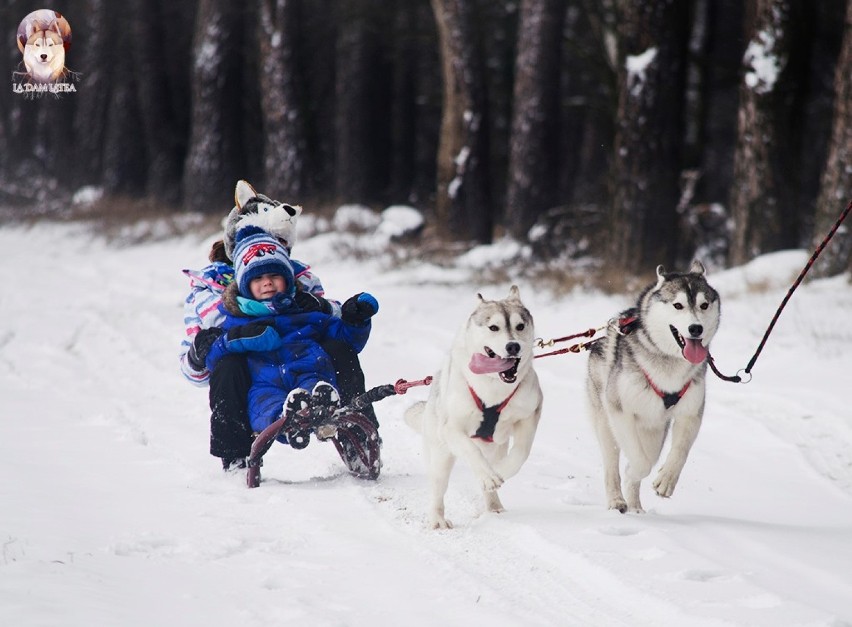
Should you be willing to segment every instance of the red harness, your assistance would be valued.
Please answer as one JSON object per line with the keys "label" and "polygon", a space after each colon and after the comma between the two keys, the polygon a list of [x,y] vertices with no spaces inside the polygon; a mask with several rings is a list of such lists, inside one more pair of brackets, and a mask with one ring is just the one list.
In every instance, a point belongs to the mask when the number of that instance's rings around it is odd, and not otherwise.
{"label": "red harness", "polygon": [[493,436],[500,413],[503,411],[517,391],[520,386],[517,386],[507,398],[503,402],[498,405],[486,407],[482,401],[477,395],[471,386],[468,386],[469,391],[477,407],[483,415],[483,419],[475,434],[470,437],[480,439],[486,442],[493,442]]}
{"label": "red harness", "polygon": [[678,403],[680,399],[684,396],[693,381],[689,380],[679,392],[673,393],[668,393],[664,392],[657,387],[651,379],[649,375],[643,370],[643,373],[648,383],[652,389],[663,401],[665,408],[668,409]]}

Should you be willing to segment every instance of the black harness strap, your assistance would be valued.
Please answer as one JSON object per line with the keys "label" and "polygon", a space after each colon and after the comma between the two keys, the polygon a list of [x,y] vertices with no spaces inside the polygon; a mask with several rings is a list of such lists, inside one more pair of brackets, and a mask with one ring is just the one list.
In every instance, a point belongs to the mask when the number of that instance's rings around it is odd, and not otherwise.
{"label": "black harness strap", "polygon": [[517,386],[507,398],[501,404],[486,407],[482,401],[477,395],[471,386],[467,386],[477,407],[483,415],[483,419],[475,434],[470,437],[480,439],[487,442],[493,442],[493,436],[500,414],[508,404],[520,386]]}

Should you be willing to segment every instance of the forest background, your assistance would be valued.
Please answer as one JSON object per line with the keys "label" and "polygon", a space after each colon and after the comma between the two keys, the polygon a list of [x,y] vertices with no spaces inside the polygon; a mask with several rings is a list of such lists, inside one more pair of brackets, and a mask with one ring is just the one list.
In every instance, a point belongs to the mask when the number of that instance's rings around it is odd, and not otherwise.
{"label": "forest background", "polygon": [[[68,213],[75,191],[88,186],[103,192],[100,204],[112,212],[135,212],[146,206],[169,212],[202,212],[221,217],[230,209],[235,180],[246,178],[267,195],[316,211],[350,202],[376,207],[410,204],[428,216],[425,237],[455,251],[508,236],[528,244],[538,260],[593,257],[617,273],[646,273],[658,263],[684,264],[696,254],[716,268],[740,264],[764,252],[815,245],[852,197],[852,0],[283,0],[126,0],[57,0],[51,7],[29,0],[6,0],[0,9],[0,75],[11,77],[21,62],[14,31],[30,10],[52,8],[66,16],[74,33],[66,64],[73,71],[77,93],[31,98],[0,88],[0,205],[9,208],[3,218]],[[836,274],[852,268],[852,234],[844,227],[823,256],[814,274]]]}

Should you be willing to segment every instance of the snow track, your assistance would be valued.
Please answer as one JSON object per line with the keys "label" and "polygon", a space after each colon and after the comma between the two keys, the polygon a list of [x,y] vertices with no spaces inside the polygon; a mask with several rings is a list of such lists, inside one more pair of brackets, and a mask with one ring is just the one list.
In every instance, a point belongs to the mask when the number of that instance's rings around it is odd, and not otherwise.
{"label": "snow track", "polygon": [[[246,490],[242,475],[224,475],[207,452],[207,393],[181,380],[176,363],[186,282],[180,268],[203,265],[207,243],[191,237],[124,249],[108,245],[77,226],[41,224],[34,228],[0,227],[0,244],[15,260],[0,303],[0,625],[32,626],[169,625],[214,627],[238,624],[335,626],[348,625],[634,626],[797,625],[836,627],[852,624],[852,424],[846,398],[852,338],[845,321],[852,302],[852,287],[839,278],[800,287],[755,368],[755,381],[744,387],[711,380],[704,424],[672,500],[659,499],[644,485],[644,517],[605,511],[599,455],[584,408],[585,356],[567,355],[536,362],[546,397],[542,422],[529,462],[501,491],[505,514],[484,514],[472,474],[457,463],[447,496],[447,514],[457,528],[438,532],[426,528],[427,483],[418,436],[401,421],[405,408],[428,393],[424,387],[376,404],[382,426],[384,470],[379,482],[361,482],[346,475],[332,445],[314,442],[303,452],[276,445],[267,456],[260,489]],[[320,238],[300,242],[297,251],[323,279],[329,294],[342,299],[364,289],[376,295],[382,307],[362,359],[369,385],[421,378],[437,369],[456,330],[473,306],[476,292],[499,299],[509,288],[459,285],[458,273],[424,266],[383,272],[375,263],[337,261]],[[745,363],[802,259],[801,253],[787,253],[709,278],[723,295],[723,323],[712,350],[721,369],[733,372]],[[521,295],[535,316],[538,336],[555,337],[600,325],[632,299],[578,293],[557,301],[521,282]]]}

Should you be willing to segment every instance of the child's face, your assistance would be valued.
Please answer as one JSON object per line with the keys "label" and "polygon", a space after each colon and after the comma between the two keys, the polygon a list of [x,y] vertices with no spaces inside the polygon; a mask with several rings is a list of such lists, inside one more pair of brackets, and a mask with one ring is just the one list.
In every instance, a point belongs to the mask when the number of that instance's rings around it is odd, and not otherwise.
{"label": "child's face", "polygon": [[284,277],[279,274],[265,274],[254,278],[249,283],[249,285],[253,298],[257,300],[264,300],[271,299],[276,293],[285,291],[286,287],[286,282]]}

